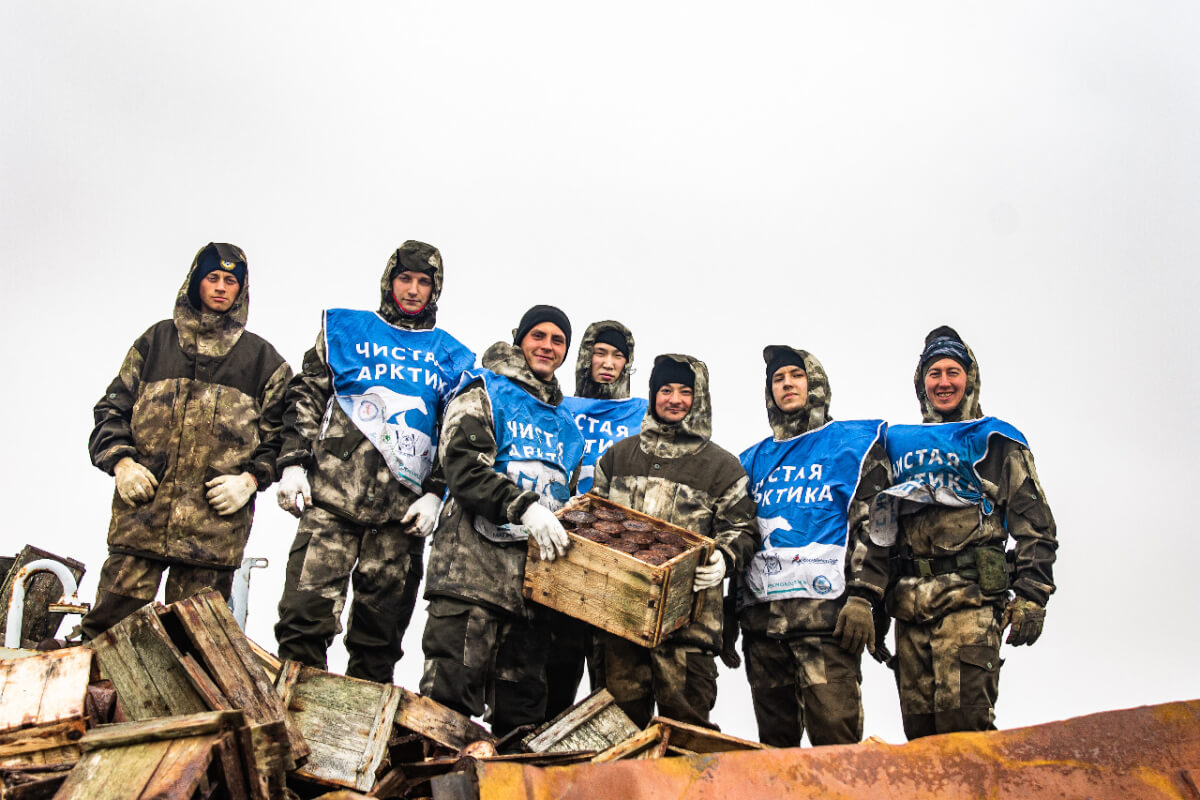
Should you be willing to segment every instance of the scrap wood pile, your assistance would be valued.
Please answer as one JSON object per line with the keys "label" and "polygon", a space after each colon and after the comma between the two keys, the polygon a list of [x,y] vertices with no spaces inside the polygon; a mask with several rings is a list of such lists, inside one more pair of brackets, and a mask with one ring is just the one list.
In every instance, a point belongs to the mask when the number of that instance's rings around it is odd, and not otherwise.
{"label": "scrap wood pile", "polygon": [[479,761],[509,761],[544,766],[762,747],[711,731],[661,719],[640,731],[602,689],[537,730],[516,732],[500,742],[463,715],[401,687],[348,678],[272,657],[244,636],[218,593],[208,592],[168,606],[148,605],[86,646],[46,652],[20,651],[22,657],[0,661],[0,799],[214,798],[298,799],[459,797]]}

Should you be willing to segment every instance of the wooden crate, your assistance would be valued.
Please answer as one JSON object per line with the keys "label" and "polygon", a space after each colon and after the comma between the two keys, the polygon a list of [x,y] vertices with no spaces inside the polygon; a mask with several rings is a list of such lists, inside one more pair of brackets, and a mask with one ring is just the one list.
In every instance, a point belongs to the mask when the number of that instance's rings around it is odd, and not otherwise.
{"label": "wooden crate", "polygon": [[522,744],[531,752],[542,753],[602,751],[622,742],[640,731],[615,702],[611,694],[606,689],[602,688],[595,691],[581,702],[565,711],[522,740]]}
{"label": "wooden crate", "polygon": [[540,560],[536,544],[530,538],[524,583],[524,597],[646,647],[655,647],[670,633],[694,620],[699,612],[698,597],[691,588],[696,567],[708,559],[714,545],[710,539],[601,498],[589,494],[576,498],[556,514],[571,510],[590,510],[602,507],[620,510],[630,519],[642,520],[675,533],[692,546],[663,565],[651,565],[632,556],[568,532],[571,544],[564,556],[549,562]]}
{"label": "wooden crate", "polygon": [[[93,654],[88,648],[76,647],[41,653],[22,659],[0,661],[0,770],[36,766],[73,765],[79,758],[78,741],[86,732],[85,707]],[[0,788],[0,798],[6,793]]]}

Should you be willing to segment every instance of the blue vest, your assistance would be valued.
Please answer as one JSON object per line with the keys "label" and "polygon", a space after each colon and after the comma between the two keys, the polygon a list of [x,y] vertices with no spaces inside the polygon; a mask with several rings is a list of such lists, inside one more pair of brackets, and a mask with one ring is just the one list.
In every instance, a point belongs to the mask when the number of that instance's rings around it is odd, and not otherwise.
{"label": "blue vest", "polygon": [[582,464],[577,492],[583,494],[591,490],[595,463],[604,452],[616,442],[640,432],[640,426],[648,408],[648,400],[643,398],[615,399],[598,399],[566,397],[561,405],[572,415],[584,441]]}
{"label": "blue vest", "polygon": [[789,440],[764,439],[741,454],[740,459],[750,478],[751,495],[755,501],[762,545],[745,569],[738,600],[740,607],[783,598],[831,599],[840,597],[845,589],[845,563],[849,532],[849,508],[857,489],[864,461],[872,446],[879,441],[887,427],[883,420],[835,421]]}
{"label": "blue vest", "polygon": [[375,312],[331,308],[324,312],[325,343],[336,401],[345,414],[381,454],[395,478],[418,495],[431,470],[437,442],[438,419],[462,372],[474,366],[475,354],[441,329],[409,330],[391,325]]}
{"label": "blue vest", "polygon": [[[506,377],[483,369],[470,371],[463,379],[463,386],[476,379],[482,379],[492,407],[493,427],[497,444],[494,469],[523,490],[531,490],[539,495],[539,502],[553,511],[562,507],[570,497],[569,480],[582,457],[584,443],[572,417],[564,408],[541,401]],[[499,526],[476,514],[474,521],[475,530],[495,542],[521,541],[529,537],[522,525],[507,523]]]}
{"label": "blue vest", "polygon": [[886,445],[893,482],[891,487],[877,495],[872,508],[871,536],[878,544],[890,546],[896,541],[900,512],[911,512],[915,506],[930,504],[961,508],[976,506],[984,516],[995,510],[992,501],[984,494],[983,483],[975,468],[985,459],[993,436],[1000,436],[1027,447],[1025,437],[1012,425],[993,417],[984,418],[960,422],[890,426],[887,432]]}

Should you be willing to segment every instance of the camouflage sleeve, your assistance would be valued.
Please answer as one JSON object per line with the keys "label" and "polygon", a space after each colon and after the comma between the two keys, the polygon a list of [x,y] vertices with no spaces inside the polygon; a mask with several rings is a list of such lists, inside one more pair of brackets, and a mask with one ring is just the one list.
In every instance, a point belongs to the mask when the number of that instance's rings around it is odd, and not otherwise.
{"label": "camouflage sleeve", "polygon": [[[997,485],[999,492],[999,512],[1003,514],[1008,533],[1015,539],[1013,587],[1016,593],[1044,606],[1055,589],[1052,570],[1057,548],[1056,525],[1037,476],[1031,452],[1024,446],[1005,440],[1008,445],[1000,451],[1000,473]],[[987,467],[992,460],[989,456],[980,467],[981,476],[990,480]]]}
{"label": "camouflage sleeve", "polygon": [[287,387],[293,376],[290,365],[284,360],[270,376],[259,399],[258,444],[244,470],[253,474],[259,491],[265,491],[278,477],[277,460],[282,442],[283,419]]}
{"label": "camouflage sleeve", "polygon": [[324,321],[313,348],[305,352],[301,371],[292,378],[286,389],[282,422],[282,440],[277,464],[279,470],[297,464],[311,469],[313,463],[313,444],[318,436],[329,400],[333,393],[332,380],[326,355]]}
{"label": "camouflage sleeve", "polygon": [[748,491],[749,479],[741,465],[731,457],[731,468],[736,466],[737,478],[717,495],[713,509],[713,537],[717,545],[725,555],[730,571],[740,572],[758,550],[761,542],[757,521],[756,507]]}
{"label": "camouflage sleeve", "polygon": [[129,456],[136,458],[138,454],[131,430],[132,411],[140,390],[142,369],[149,340],[143,334],[128,351],[117,375],[109,385],[104,395],[94,406],[94,426],[89,439],[89,452],[93,465],[112,475],[115,464],[122,458]]}
{"label": "camouflage sleeve", "polygon": [[876,442],[864,459],[856,492],[850,504],[848,525],[847,592],[867,599],[876,605],[881,601],[889,583],[889,548],[874,543],[869,536],[869,520],[870,506],[877,493],[888,487],[890,480],[886,451],[882,442]]}
{"label": "camouflage sleeve", "polygon": [[482,382],[471,385],[448,404],[443,423],[442,435],[439,445],[439,459],[451,496],[467,510],[497,524],[519,521],[525,510],[537,500],[536,492],[522,490],[506,477],[494,469],[497,446],[493,426],[490,400]]}

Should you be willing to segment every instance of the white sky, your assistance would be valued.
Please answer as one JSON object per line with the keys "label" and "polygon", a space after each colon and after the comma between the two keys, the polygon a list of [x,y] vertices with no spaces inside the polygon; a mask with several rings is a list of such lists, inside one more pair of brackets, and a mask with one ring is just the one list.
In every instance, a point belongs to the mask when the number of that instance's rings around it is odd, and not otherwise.
{"label": "white sky", "polygon": [[[1016,424],[1031,442],[1063,543],[1044,637],[1034,648],[1006,649],[997,722],[1007,728],[1096,711],[1200,696],[1200,633],[1193,587],[1200,550],[1196,520],[1183,506],[1196,492],[1195,294],[1200,202],[1200,7],[1192,3],[630,3],[77,3],[43,0],[0,7],[0,229],[6,286],[0,305],[8,442],[0,473],[7,509],[0,554],[32,543],[88,563],[82,594],[91,598],[103,559],[112,481],[90,466],[85,449],[95,403],[137,334],[166,315],[195,250],[212,239],[244,247],[253,276],[250,326],[298,366],[327,306],[375,307],[378,278],[391,251],[407,237],[439,245],[448,271],[439,322],[478,353],[508,333],[531,303],[557,303],[580,332],[592,320],[617,317],[636,332],[640,392],[656,352],[687,352],[708,361],[714,388],[714,440],[735,453],[766,435],[760,348],[772,342],[813,350],[831,375],[834,417],[917,421],[911,376],[924,332],[941,323],[956,325],[981,360],[984,410]],[[269,648],[293,520],[273,504],[263,496],[248,553],[271,559],[254,577],[249,634]],[[903,742],[891,675],[865,663],[866,732]],[[728,733],[756,736],[743,672],[723,672],[715,718]],[[415,690],[421,669],[419,608],[396,681]]]}

